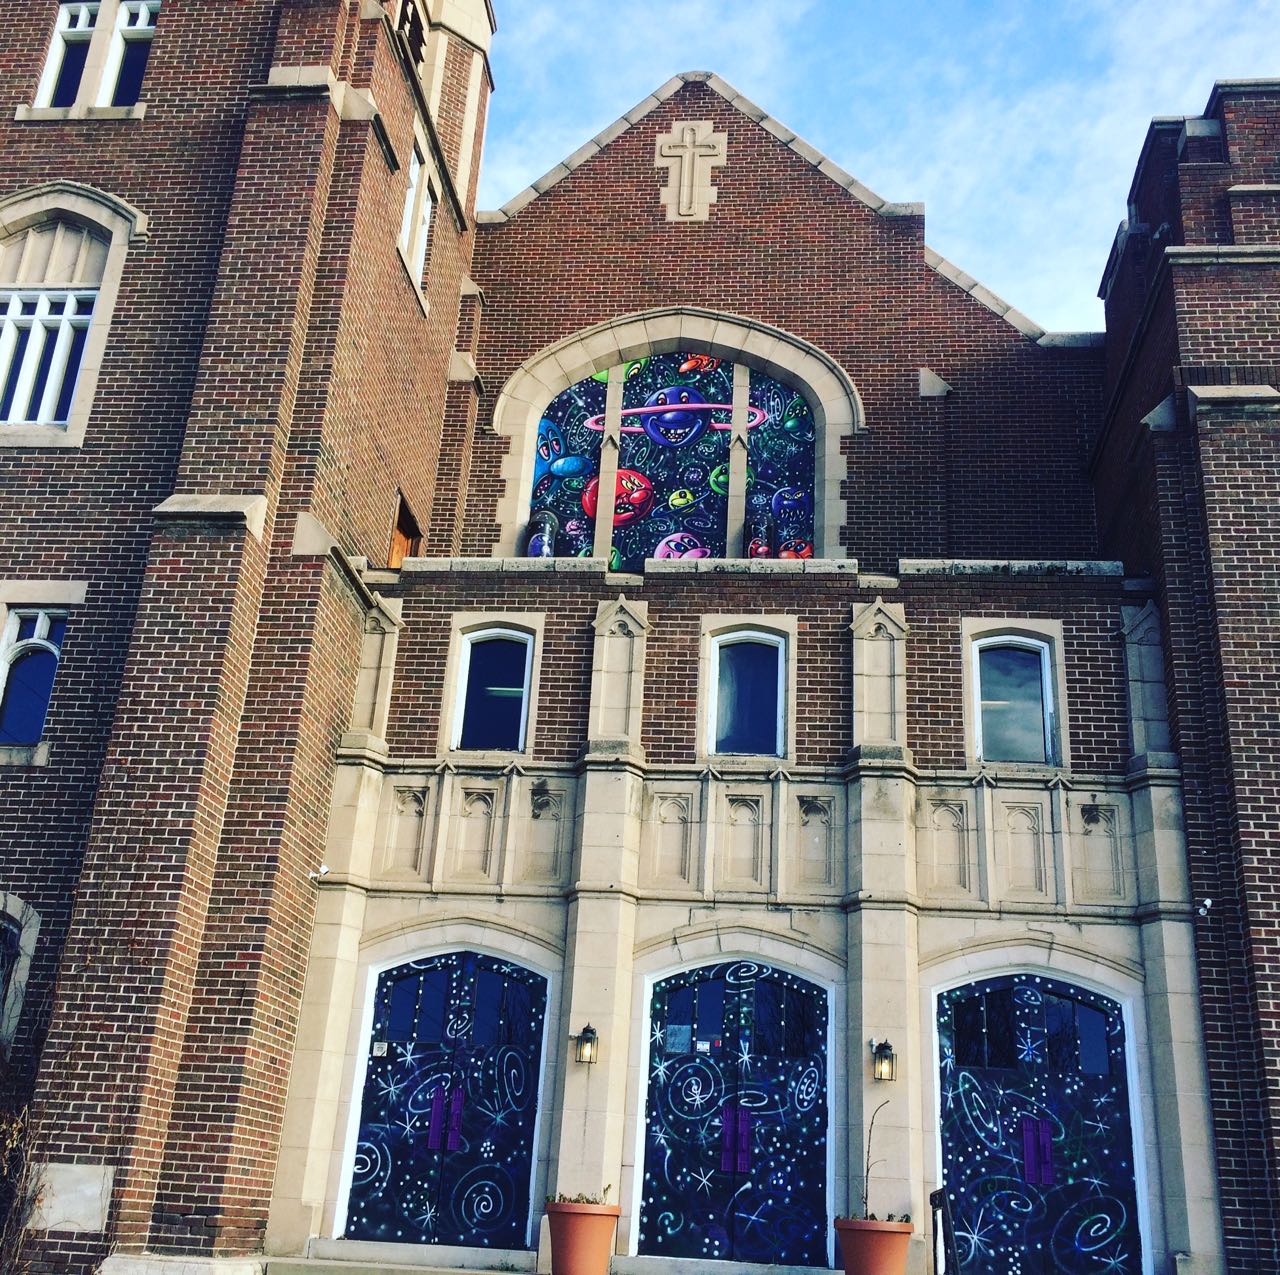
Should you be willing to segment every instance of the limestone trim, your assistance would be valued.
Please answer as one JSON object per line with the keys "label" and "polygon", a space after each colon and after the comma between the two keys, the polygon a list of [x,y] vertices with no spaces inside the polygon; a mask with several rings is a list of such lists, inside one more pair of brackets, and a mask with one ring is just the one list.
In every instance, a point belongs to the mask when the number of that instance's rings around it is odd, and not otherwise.
{"label": "limestone trim", "polygon": [[[536,741],[538,693],[545,624],[545,612],[458,612],[453,615],[438,729],[438,751],[440,756],[468,762],[493,763],[503,767],[514,760],[532,759]],[[471,640],[490,629],[496,634],[503,630],[529,643],[522,741],[521,749],[490,752],[459,749],[455,743],[461,731],[461,714],[465,697],[464,674]]]}
{"label": "limestone trim", "polygon": [[907,667],[906,640],[909,631],[903,603],[886,603],[879,595],[872,602],[856,608],[850,625],[853,678],[853,710],[852,735],[855,747],[870,743],[891,745],[905,749],[907,742]]}
{"label": "limestone trim", "polygon": [[[798,652],[798,619],[793,614],[716,614],[702,616],[699,649],[697,758],[727,775],[743,767],[758,769],[761,764],[780,766],[794,758],[796,740]],[[726,641],[753,639],[780,647],[779,669],[780,693],[779,750],[777,754],[733,754],[714,751],[715,738],[719,651]]]}
{"label": "limestone trim", "polygon": [[642,762],[641,727],[643,712],[647,636],[652,628],[647,619],[647,602],[629,600],[621,593],[617,599],[599,601],[594,622],[593,661],[587,748],[587,757],[630,757]]}
{"label": "limestone trim", "polygon": [[531,1223],[548,1174],[550,1120],[546,1120],[548,1099],[559,1091],[563,1050],[559,1048],[563,986],[563,957],[547,949],[526,933],[480,921],[456,919],[447,924],[435,918],[390,941],[363,944],[356,973],[356,998],[352,1018],[358,1029],[348,1033],[338,1104],[337,1135],[324,1214],[323,1234],[338,1239],[344,1232],[359,1132],[361,1096],[367,1071],[377,979],[382,972],[412,961],[452,951],[467,950],[517,962],[547,979],[547,1002],[544,1020],[537,1115],[533,1137],[534,1152],[530,1200]]}
{"label": "limestone trim", "polygon": [[811,946],[770,930],[720,921],[706,934],[694,939],[678,932],[637,951],[630,982],[631,1019],[629,1067],[630,1077],[626,1098],[626,1124],[629,1131],[630,1162],[622,1165],[619,1196],[624,1212],[619,1221],[619,1248],[632,1258],[638,1255],[640,1199],[645,1159],[645,1114],[648,1092],[651,1001],[655,985],[665,977],[707,966],[738,960],[768,963],[819,987],[827,994],[827,1077],[828,1126],[826,1180],[828,1221],[834,1216],[847,1191],[848,1126],[837,1078],[847,1075],[848,1006],[846,992],[847,968],[842,958],[820,954]]}
{"label": "limestone trim", "polygon": [[517,556],[532,483],[538,421],[551,399],[583,378],[645,355],[691,349],[742,363],[783,380],[805,396],[813,410],[816,428],[815,505],[819,513],[815,528],[815,558],[847,558],[839,539],[847,509],[839,491],[847,466],[841,451],[842,438],[867,428],[859,392],[836,360],[819,348],[787,332],[748,318],[694,307],[675,306],[633,313],[587,328],[550,345],[525,360],[503,386],[494,409],[493,432],[510,441],[501,469],[503,492],[496,511],[500,534],[495,556]]}
{"label": "limestone trim", "polygon": [[[967,757],[972,766],[1002,772],[1043,773],[1071,769],[1070,737],[1063,629],[1061,620],[1018,617],[962,617],[961,622],[961,640],[963,645],[962,684]],[[1042,764],[983,760],[980,750],[980,732],[977,699],[978,689],[977,662],[979,643],[1000,637],[1044,647],[1047,664],[1044,681],[1053,701],[1047,706],[1049,717],[1049,734],[1052,741],[1052,760]]]}
{"label": "limestone trim", "polygon": [[78,222],[106,234],[109,247],[66,425],[26,424],[0,427],[0,448],[79,448],[83,443],[107,346],[113,313],[128,250],[145,244],[148,231],[148,216],[127,202],[97,188],[81,183],[61,179],[0,197],[0,241],[41,222],[62,219]]}

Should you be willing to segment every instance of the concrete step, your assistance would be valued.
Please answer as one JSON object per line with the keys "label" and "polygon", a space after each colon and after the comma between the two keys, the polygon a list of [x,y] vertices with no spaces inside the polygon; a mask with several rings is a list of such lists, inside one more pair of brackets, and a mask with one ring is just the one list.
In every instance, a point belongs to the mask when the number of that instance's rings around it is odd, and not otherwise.
{"label": "concrete step", "polygon": [[503,1267],[483,1267],[471,1265],[465,1267],[451,1266],[447,1267],[395,1264],[358,1259],[341,1260],[318,1258],[291,1257],[287,1258],[269,1258],[266,1262],[266,1275],[492,1275]]}

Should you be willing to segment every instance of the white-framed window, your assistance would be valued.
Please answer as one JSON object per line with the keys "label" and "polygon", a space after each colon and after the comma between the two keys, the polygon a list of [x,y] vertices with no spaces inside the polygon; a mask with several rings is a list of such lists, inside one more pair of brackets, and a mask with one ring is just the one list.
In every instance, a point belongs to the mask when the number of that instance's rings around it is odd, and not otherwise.
{"label": "white-framed window", "polygon": [[91,3],[60,3],[53,35],[33,106],[84,116],[88,107],[135,107],[139,102],[161,0],[101,0]]}
{"label": "white-framed window", "polygon": [[0,442],[6,425],[48,425],[66,427],[110,249],[108,237],[80,223],[55,218],[32,226],[0,243]]}
{"label": "white-framed window", "polygon": [[55,29],[34,104],[40,107],[69,108],[75,104],[79,96],[92,40],[99,17],[100,3],[61,3],[58,8]]}
{"label": "white-framed window", "polygon": [[22,606],[9,609],[0,636],[0,747],[25,747],[39,744],[43,735],[67,622],[67,612],[58,609]]}
{"label": "white-framed window", "polygon": [[409,165],[409,177],[398,244],[415,285],[420,289],[422,285],[436,202],[422,149],[415,141]]}
{"label": "white-framed window", "polygon": [[0,891],[0,1053],[8,1056],[15,1037],[21,1014],[29,972],[41,924],[40,914],[16,895]]}
{"label": "white-framed window", "polygon": [[971,684],[976,698],[973,719],[977,757],[984,761],[1055,765],[1058,761],[1052,652],[1048,642],[1017,634],[994,634],[973,640]]}
{"label": "white-framed window", "polygon": [[99,106],[133,106],[139,102],[161,0],[121,0],[117,9],[112,36],[95,103]]}
{"label": "white-framed window", "polygon": [[785,754],[787,709],[787,637],[762,630],[749,629],[732,631],[711,637],[709,680],[707,699],[707,750],[714,754],[764,755],[781,756]]}
{"label": "white-framed window", "polygon": [[528,724],[535,639],[531,633],[504,627],[489,627],[463,633],[450,747],[470,751],[525,751]]}

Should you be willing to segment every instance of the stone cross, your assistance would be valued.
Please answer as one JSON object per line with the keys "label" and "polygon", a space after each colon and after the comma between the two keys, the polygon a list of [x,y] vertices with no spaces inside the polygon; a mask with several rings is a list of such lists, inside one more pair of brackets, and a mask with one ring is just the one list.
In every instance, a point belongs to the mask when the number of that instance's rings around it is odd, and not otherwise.
{"label": "stone cross", "polygon": [[661,202],[667,207],[667,221],[704,221],[708,219],[711,203],[716,201],[718,192],[712,185],[712,169],[727,163],[727,133],[713,131],[713,122],[709,120],[675,122],[670,133],[657,135],[655,151],[655,166],[668,169],[668,184],[660,190]]}

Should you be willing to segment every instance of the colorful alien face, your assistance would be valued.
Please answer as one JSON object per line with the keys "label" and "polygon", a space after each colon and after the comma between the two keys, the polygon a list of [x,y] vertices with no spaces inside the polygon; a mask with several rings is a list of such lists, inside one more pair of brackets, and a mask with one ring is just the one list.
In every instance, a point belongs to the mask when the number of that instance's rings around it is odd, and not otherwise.
{"label": "colorful alien face", "polygon": [[552,471],[553,464],[565,454],[565,441],[560,427],[544,417],[539,423],[538,429],[534,476],[535,488],[542,477]]}
{"label": "colorful alien face", "polygon": [[682,531],[667,536],[658,542],[653,556],[660,559],[688,558],[692,559],[710,557],[710,551],[692,534]]}
{"label": "colorful alien face", "polygon": [[[649,356],[630,361],[624,365],[623,380],[629,380],[641,373],[649,362]],[[593,374],[591,379],[600,383],[607,383],[609,374],[607,369]]]}
{"label": "colorful alien face", "polygon": [[686,446],[700,438],[710,425],[711,411],[705,408],[699,410],[695,405],[691,409],[681,406],[706,404],[707,400],[698,391],[686,386],[672,386],[652,394],[646,399],[645,406],[673,409],[641,416],[644,431],[652,441],[666,447]]}
{"label": "colorful alien face", "polygon": [[[617,472],[617,480],[614,519],[614,526],[624,526],[637,521],[649,513],[654,503],[655,495],[653,484],[647,476],[634,470],[620,468]],[[599,476],[591,479],[584,490],[582,500],[583,507],[588,516],[594,519],[597,515],[599,492]]]}
{"label": "colorful alien face", "polygon": [[784,432],[800,441],[813,441],[813,420],[811,410],[803,397],[796,395],[789,403],[783,415],[782,428]]}
{"label": "colorful alien face", "polygon": [[774,516],[779,522],[796,520],[807,516],[811,508],[811,499],[808,492],[798,487],[781,487],[774,493],[771,502],[771,509]]}
{"label": "colorful alien face", "polygon": [[757,538],[753,538],[750,542],[748,548],[748,557],[753,558],[771,558],[774,554],[770,543],[767,539]]}
{"label": "colorful alien face", "polygon": [[809,559],[813,557],[814,549],[812,543],[802,540],[789,540],[782,543],[779,549],[778,558],[783,559]]}

